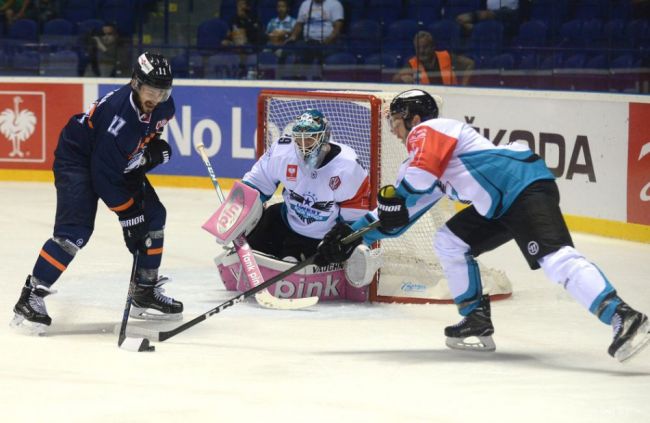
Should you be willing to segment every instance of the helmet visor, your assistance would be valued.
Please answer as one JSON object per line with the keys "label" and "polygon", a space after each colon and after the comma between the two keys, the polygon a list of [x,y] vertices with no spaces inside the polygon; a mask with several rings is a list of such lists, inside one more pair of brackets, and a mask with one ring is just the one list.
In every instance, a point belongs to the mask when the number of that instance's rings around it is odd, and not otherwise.
{"label": "helmet visor", "polygon": [[140,84],[139,94],[142,98],[159,103],[163,102],[169,99],[171,92],[171,88],[158,88],[145,84]]}

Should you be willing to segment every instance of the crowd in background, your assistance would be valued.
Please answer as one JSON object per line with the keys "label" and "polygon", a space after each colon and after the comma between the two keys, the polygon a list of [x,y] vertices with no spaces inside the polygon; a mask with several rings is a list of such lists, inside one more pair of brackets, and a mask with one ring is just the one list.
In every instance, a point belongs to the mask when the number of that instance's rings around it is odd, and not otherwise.
{"label": "crowd in background", "polygon": [[[261,0],[229,0],[181,3],[167,0],[0,0],[0,32],[3,38],[0,53],[0,74],[82,76],[125,76],[135,54],[142,48],[157,49],[171,57],[180,77],[328,80],[458,85],[508,85],[525,80],[525,76],[490,79],[490,70],[499,70],[500,76],[509,71],[532,74],[555,69],[637,69],[639,80],[622,91],[643,90],[644,70],[650,61],[650,0]],[[166,20],[164,30],[179,17],[179,7],[186,7],[185,13],[198,20],[184,46],[168,42],[169,34],[149,40],[147,23],[161,16]],[[580,89],[579,84],[569,84],[568,89]],[[523,87],[541,88],[524,82]]]}

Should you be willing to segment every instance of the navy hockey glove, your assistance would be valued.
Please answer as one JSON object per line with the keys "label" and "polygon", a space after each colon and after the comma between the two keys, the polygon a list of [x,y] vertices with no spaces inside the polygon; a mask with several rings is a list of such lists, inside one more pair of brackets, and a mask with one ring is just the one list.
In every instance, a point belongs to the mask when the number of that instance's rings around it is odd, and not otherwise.
{"label": "navy hockey glove", "polygon": [[317,253],[313,263],[319,266],[325,266],[331,263],[339,263],[345,261],[349,258],[356,247],[362,242],[362,237],[348,244],[342,244],[342,239],[354,232],[350,226],[339,221],[324,237],[322,241],[317,248]]}
{"label": "navy hockey glove", "polygon": [[143,155],[145,162],[143,166],[144,171],[147,172],[151,170],[160,164],[165,164],[171,159],[172,153],[171,147],[169,145],[166,141],[158,137],[157,137],[148,143]]}
{"label": "navy hockey glove", "polygon": [[152,242],[149,236],[148,226],[147,226],[143,211],[136,208],[135,210],[131,209],[119,214],[119,221],[123,231],[124,240],[127,247],[133,255],[137,251],[139,251],[146,254],[147,250],[151,245]]}
{"label": "navy hockey glove", "polygon": [[405,199],[398,195],[394,186],[390,185],[380,188],[378,195],[378,216],[381,223],[381,228],[385,230],[390,230],[405,226],[409,223],[409,214],[405,203]]}

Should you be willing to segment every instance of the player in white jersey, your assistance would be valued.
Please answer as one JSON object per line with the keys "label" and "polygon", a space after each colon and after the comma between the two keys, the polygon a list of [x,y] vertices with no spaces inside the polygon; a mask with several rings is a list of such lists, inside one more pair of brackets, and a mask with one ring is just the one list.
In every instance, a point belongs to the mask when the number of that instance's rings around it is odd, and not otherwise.
{"label": "player in white jersey", "polygon": [[[379,218],[383,229],[371,232],[363,238],[366,245],[385,237],[395,237],[404,232],[445,194],[451,198],[471,205],[458,213],[437,231],[434,246],[449,283],[449,287],[463,319],[460,323],[444,328],[448,347],[457,349],[494,350],[495,346],[491,336],[494,330],[491,320],[489,297],[483,296],[480,275],[475,257],[514,238],[532,270],[542,268],[550,279],[562,285],[573,298],[605,323],[612,325],[614,333],[608,352],[621,362],[629,358],[650,342],[650,325],[647,316],[634,310],[619,297],[611,283],[599,269],[575,249],[559,207],[559,192],[553,176],[541,158],[522,145],[495,146],[463,122],[438,117],[438,109],[434,99],[423,90],[410,90],[395,96],[390,106],[390,122],[392,130],[406,145],[409,155],[399,170],[396,186],[386,186],[379,190],[378,207],[348,228],[338,227],[326,236],[323,244],[318,250],[322,261],[345,258],[350,246],[343,246],[337,240]],[[478,337],[479,343],[469,343],[470,337]]]}
{"label": "player in white jersey", "polygon": [[272,196],[279,184],[283,185],[282,194],[284,201],[266,208],[259,223],[247,238],[252,249],[281,258],[291,257],[300,260],[313,254],[325,234],[338,222],[354,222],[368,212],[370,187],[367,171],[362,167],[355,152],[350,147],[330,141],[331,129],[326,117],[319,110],[309,109],[298,117],[292,129],[292,135],[286,134],[276,141],[243,177],[243,182],[261,192],[263,203]]}

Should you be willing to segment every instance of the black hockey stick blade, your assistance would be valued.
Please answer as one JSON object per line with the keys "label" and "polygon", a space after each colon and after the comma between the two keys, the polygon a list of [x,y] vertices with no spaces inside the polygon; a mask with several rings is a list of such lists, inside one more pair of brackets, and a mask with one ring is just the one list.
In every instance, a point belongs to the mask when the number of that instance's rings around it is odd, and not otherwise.
{"label": "black hockey stick blade", "polygon": [[[313,255],[308,258],[264,282],[240,294],[197,317],[175,328],[168,331],[151,331],[144,328],[132,328],[137,332],[151,339],[162,342],[190,328],[212,316],[246,299],[267,288],[299,270],[313,263],[316,255]],[[360,238],[370,231],[379,227],[381,222],[375,221],[369,225],[345,237],[341,242],[344,244],[348,244]]]}

